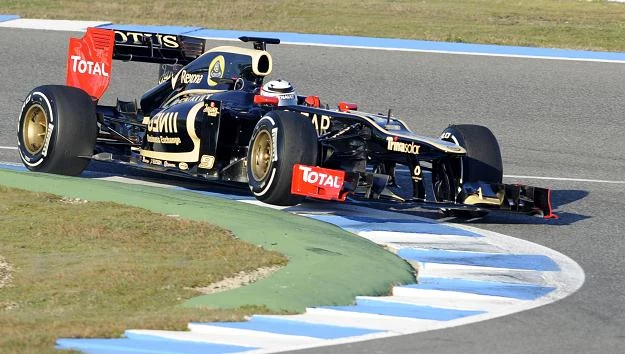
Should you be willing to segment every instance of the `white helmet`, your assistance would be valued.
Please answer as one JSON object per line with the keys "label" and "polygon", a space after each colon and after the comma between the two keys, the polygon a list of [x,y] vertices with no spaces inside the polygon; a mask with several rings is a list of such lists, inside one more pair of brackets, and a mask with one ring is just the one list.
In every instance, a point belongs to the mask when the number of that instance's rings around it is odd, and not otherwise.
{"label": "white helmet", "polygon": [[261,89],[261,95],[269,97],[277,97],[279,100],[278,106],[297,105],[297,95],[292,85],[287,81],[279,79],[271,81],[263,85]]}

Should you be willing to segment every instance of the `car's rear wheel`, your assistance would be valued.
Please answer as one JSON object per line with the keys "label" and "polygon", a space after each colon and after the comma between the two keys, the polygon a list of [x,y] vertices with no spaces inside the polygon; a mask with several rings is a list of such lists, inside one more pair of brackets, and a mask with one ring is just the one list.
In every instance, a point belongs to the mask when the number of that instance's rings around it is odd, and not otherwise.
{"label": "car's rear wheel", "polygon": [[266,203],[278,205],[295,205],[302,201],[302,197],[290,194],[293,166],[296,164],[315,165],[317,161],[318,150],[317,139],[317,134],[310,120],[298,113],[286,111],[271,111],[259,120],[255,127],[250,141],[247,160],[247,171],[249,187],[257,199]]}
{"label": "car's rear wheel", "polygon": [[98,131],[96,120],[95,104],[86,92],[80,89],[72,87],[56,85],[39,86],[31,91],[23,105],[19,120],[17,136],[18,140],[18,150],[22,161],[27,168],[33,171],[69,175],[79,175],[89,163],[89,158],[93,153]]}
{"label": "car's rear wheel", "polygon": [[[454,163],[447,167],[453,170],[454,177],[462,183],[468,183],[480,181],[490,183],[502,183],[503,173],[503,166],[499,144],[491,130],[484,126],[468,124],[461,125],[451,125],[445,129],[441,135],[441,139],[452,142],[466,149],[466,155]],[[433,174],[435,196],[437,200],[450,200],[454,189],[454,183],[445,176]],[[445,208],[445,214],[461,217],[477,217],[487,215],[487,211],[450,210]]]}

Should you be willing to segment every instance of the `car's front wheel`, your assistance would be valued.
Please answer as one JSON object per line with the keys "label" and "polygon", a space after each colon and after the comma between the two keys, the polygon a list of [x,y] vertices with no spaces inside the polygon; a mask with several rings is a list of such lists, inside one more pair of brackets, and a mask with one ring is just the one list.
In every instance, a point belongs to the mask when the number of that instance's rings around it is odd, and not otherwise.
{"label": "car's front wheel", "polygon": [[318,148],[317,141],[317,134],[310,120],[298,113],[286,111],[271,111],[261,118],[257,123],[253,131],[249,145],[247,160],[247,172],[249,187],[257,199],[266,203],[278,205],[295,205],[302,201],[302,197],[290,194],[293,166],[296,164],[313,165],[317,163]]}
{"label": "car's front wheel", "polygon": [[[503,175],[503,166],[499,144],[491,130],[484,126],[468,124],[451,125],[445,129],[441,135],[441,139],[454,143],[466,149],[466,155],[451,165],[440,167],[451,169],[455,178],[462,184],[474,182],[502,183]],[[449,174],[440,171],[432,174],[436,200],[440,201],[453,199],[455,183],[449,179]],[[461,217],[479,217],[488,214],[485,210],[476,211],[443,209],[444,214]]]}

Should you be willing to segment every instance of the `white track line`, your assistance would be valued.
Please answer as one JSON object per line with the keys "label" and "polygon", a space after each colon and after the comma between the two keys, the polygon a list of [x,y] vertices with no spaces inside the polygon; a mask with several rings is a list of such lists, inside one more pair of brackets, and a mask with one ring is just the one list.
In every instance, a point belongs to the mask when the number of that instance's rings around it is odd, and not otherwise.
{"label": "white track line", "polygon": [[[12,150],[16,150],[18,149],[17,147],[7,146],[0,146],[0,149]],[[0,162],[1,163],[2,163],[4,162]]]}
{"label": "white track line", "polygon": [[[582,182],[597,183],[620,184],[625,184],[625,181],[608,180],[594,179],[574,178],[562,177],[534,176],[516,175],[503,175],[503,177],[508,178],[522,178],[529,179],[550,180],[565,181]],[[401,172],[405,172],[409,173],[409,170],[405,168],[397,168],[396,171]],[[429,171],[424,171],[424,173],[429,174]]]}
{"label": "white track line", "polygon": [[35,29],[42,30],[56,30],[63,31],[84,32],[89,27],[95,27],[97,26],[111,24],[109,21],[86,21],[64,20],[38,19],[24,19],[21,18],[7,21],[0,23],[0,27],[7,28]]}
{"label": "white track line", "polygon": [[[596,58],[570,57],[553,56],[545,55],[514,54],[502,53],[479,52],[459,51],[447,50],[427,49],[377,46],[373,45],[369,46],[342,44],[336,44],[309,42],[294,42],[288,41],[281,41],[282,45],[314,46],[321,47],[341,48],[352,49],[376,50],[400,52],[433,53],[434,54],[459,55],[480,56],[527,59],[554,60],[589,62],[612,63],[623,64],[625,61],[621,60],[602,59]],[[223,41],[229,41],[236,42],[241,41],[237,38],[229,38],[213,36],[195,36],[206,40]],[[188,35],[194,36],[193,33]]]}
{"label": "white track line", "polygon": [[568,181],[581,182],[598,183],[621,184],[625,184],[625,181],[604,180],[594,179],[570,178],[556,177],[534,176],[509,175],[504,175],[503,177],[512,178],[521,178],[532,179],[549,180]]}

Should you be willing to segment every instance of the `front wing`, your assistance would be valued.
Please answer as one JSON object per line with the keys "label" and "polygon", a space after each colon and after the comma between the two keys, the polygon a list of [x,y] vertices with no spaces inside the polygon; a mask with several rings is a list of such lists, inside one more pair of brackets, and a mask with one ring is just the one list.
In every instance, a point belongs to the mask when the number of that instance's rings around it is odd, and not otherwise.
{"label": "front wing", "polygon": [[401,204],[404,208],[419,207],[453,210],[463,210],[482,211],[489,210],[528,214],[546,218],[559,218],[553,212],[551,204],[551,190],[549,189],[518,184],[498,184],[479,182],[462,185],[462,190],[457,196],[455,201],[438,201],[414,198],[406,200],[399,198],[393,194],[386,192],[387,175],[381,181],[375,182],[376,176],[372,177],[372,182],[365,188],[359,187],[344,171],[296,164],[293,169],[291,193],[317,199],[340,201],[345,201],[347,196],[351,194],[362,200],[394,204]]}

